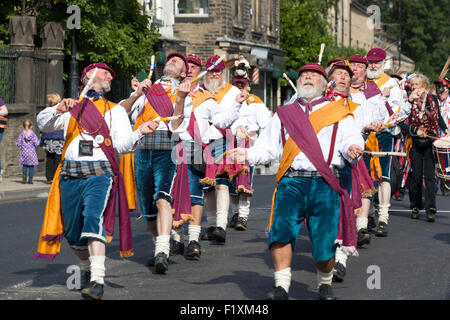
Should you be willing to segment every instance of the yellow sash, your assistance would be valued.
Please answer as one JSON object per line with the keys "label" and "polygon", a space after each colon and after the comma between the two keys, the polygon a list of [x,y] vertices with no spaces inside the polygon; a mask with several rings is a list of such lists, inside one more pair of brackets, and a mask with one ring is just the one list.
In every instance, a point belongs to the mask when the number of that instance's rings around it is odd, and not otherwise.
{"label": "yellow sash", "polygon": [[[354,116],[343,103],[342,98],[341,100],[332,102],[313,112],[309,115],[309,119],[316,134],[322,129],[335,123],[345,118],[350,115]],[[276,185],[278,185],[282,177],[291,166],[292,163],[295,158],[301,151],[293,139],[289,137],[283,149],[283,152],[279,167],[276,176]],[[276,186],[273,194],[272,201],[271,213],[268,225],[267,227],[269,231],[272,224],[274,212],[275,199],[277,188]]]}
{"label": "yellow sash", "polygon": [[[382,171],[380,161],[378,156],[371,156],[369,169],[372,179],[377,180],[379,180],[382,176]],[[365,149],[369,151],[375,152],[379,152],[380,151],[377,138],[376,139],[376,135],[373,131],[368,137],[368,138],[365,145]]]}
{"label": "yellow sash", "polygon": [[[61,238],[64,232],[64,227],[61,206],[61,198],[59,181],[61,172],[61,168],[64,162],[66,150],[71,143],[80,133],[77,123],[74,117],[70,117],[70,118],[65,139],[65,144],[62,151],[61,161],[57,168],[50,188],[48,198],[46,204],[44,219],[39,239],[37,253],[45,255],[50,255],[54,256],[59,253],[61,244]],[[96,101],[92,101],[99,111],[103,116],[105,109],[105,100],[101,98]],[[53,239],[51,240],[45,239],[42,237],[58,237],[58,240]],[[111,110],[116,104],[108,101]]]}
{"label": "yellow sash", "polygon": [[221,89],[217,91],[214,95],[214,99],[219,105],[227,93],[232,87],[232,85],[228,83],[225,83],[225,86]]}
{"label": "yellow sash", "polygon": [[249,94],[247,100],[246,99],[247,104],[256,103],[264,103],[259,97],[253,94]]}

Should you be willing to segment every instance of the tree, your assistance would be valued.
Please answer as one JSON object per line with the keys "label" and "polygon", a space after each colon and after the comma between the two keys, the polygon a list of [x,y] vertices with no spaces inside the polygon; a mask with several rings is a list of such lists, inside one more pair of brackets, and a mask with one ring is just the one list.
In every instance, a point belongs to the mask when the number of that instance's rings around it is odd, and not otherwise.
{"label": "tree", "polygon": [[[81,29],[76,31],[77,51],[82,65],[101,61],[111,65],[119,76],[129,76],[141,70],[148,70],[150,63],[150,57],[154,52],[153,47],[159,38],[158,27],[151,23],[148,15],[142,15],[142,6],[135,0],[98,0],[94,1],[86,0],[26,0],[26,14],[36,15],[38,31],[46,21],[53,21],[65,23],[69,15],[66,13],[68,5],[79,5],[81,12]],[[6,42],[8,40],[7,31],[10,15],[21,15],[21,8],[20,1],[14,1],[6,0],[0,6],[0,41]],[[67,55],[71,55],[71,43],[70,30],[66,30],[67,37],[65,45]],[[39,45],[40,40],[37,36],[35,43]]]}
{"label": "tree", "polygon": [[350,48],[342,46],[335,46],[334,39],[330,32],[331,28],[327,20],[328,9],[335,4],[336,0],[331,1],[309,0],[302,1],[294,0],[284,0],[280,2],[280,24],[281,22],[280,45],[281,49],[287,51],[286,58],[287,69],[299,70],[305,63],[317,62],[321,43],[325,43],[325,48],[322,60],[322,65],[326,65],[327,61],[336,58],[346,58],[357,53],[362,53],[362,51],[356,48]]}

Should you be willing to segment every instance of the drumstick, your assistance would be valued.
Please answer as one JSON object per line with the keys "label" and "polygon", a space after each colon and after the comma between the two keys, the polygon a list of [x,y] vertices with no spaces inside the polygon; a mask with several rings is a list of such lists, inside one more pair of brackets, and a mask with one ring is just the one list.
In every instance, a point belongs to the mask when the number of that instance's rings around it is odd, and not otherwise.
{"label": "drumstick", "polygon": [[[398,123],[408,118],[409,117],[405,115],[406,116],[399,117],[396,121],[395,119],[394,124]],[[391,124],[391,122],[387,122],[386,124],[385,122],[385,126],[390,126]]]}
{"label": "drumstick", "polygon": [[212,70],[215,67],[223,60],[225,59],[225,55],[222,55],[217,61],[213,62],[213,64],[206,70],[201,73],[196,77],[191,80],[191,82],[195,82],[199,80],[205,76],[207,72]]}
{"label": "drumstick", "polygon": [[285,74],[287,73],[283,73],[283,77],[287,80],[296,93],[297,93],[297,89],[294,85],[290,78]]}
{"label": "drumstick", "polygon": [[400,152],[384,152],[366,151],[365,149],[364,153],[373,156],[395,156],[406,157],[407,155],[406,153]]}
{"label": "drumstick", "polygon": [[93,72],[93,73],[92,77],[91,77],[81,93],[79,98],[78,102],[81,102],[85,96],[87,92],[92,84],[95,77],[98,71],[98,67],[96,67]]}

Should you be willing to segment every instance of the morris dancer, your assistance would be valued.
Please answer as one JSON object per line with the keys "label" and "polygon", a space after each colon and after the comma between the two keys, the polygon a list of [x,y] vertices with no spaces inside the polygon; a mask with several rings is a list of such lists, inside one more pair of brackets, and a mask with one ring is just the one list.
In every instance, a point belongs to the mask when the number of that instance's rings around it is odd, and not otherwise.
{"label": "morris dancer", "polygon": [[[326,93],[327,97],[342,104],[350,110],[354,115],[355,121],[358,126],[357,130],[365,137],[372,131],[379,131],[384,128],[383,122],[372,122],[371,114],[367,111],[368,105],[363,101],[361,105],[351,100],[350,93],[349,95],[351,80],[353,76],[353,72],[350,65],[345,60],[333,59],[333,64],[329,71],[328,75],[330,82],[334,84],[328,88]],[[376,191],[366,167],[362,158],[361,158],[356,165],[350,165],[346,160],[344,167],[339,172],[341,182],[347,191],[351,196],[357,209],[355,213],[361,212],[361,197],[365,197],[372,194]],[[333,281],[342,282],[346,274],[346,268],[347,256],[343,251],[339,245],[336,250],[335,263],[333,270]],[[358,185],[362,188],[355,188],[356,195],[353,193],[351,179],[352,174],[357,174],[358,178]],[[357,228],[358,234],[358,246],[361,245],[362,230]]]}
{"label": "morris dancer", "polygon": [[[225,108],[217,104],[211,93],[198,85],[197,80],[191,83],[190,92],[183,108],[176,108],[174,114],[185,114],[185,119],[173,120],[170,125],[171,129],[174,133],[174,138],[179,137],[182,141],[188,163],[185,177],[188,181],[190,194],[190,201],[193,219],[189,223],[188,233],[189,235],[189,243],[186,252],[186,257],[198,259],[201,254],[201,248],[199,242],[204,201],[203,187],[200,182],[205,176],[207,163],[203,159],[204,150],[209,142],[209,127],[211,123],[218,127],[223,129],[227,128],[238,118],[239,114],[240,103],[243,98],[238,98],[232,108]],[[198,56],[192,55],[188,55],[189,71],[187,78],[188,81],[195,80],[200,73],[202,65],[202,61]],[[174,250],[178,247],[179,253],[183,253],[180,248],[184,249],[183,238],[183,229],[181,227],[172,231],[174,239]],[[180,171],[183,164],[179,164]]]}
{"label": "morris dancer", "polygon": [[[86,96],[80,103],[73,99],[64,99],[58,104],[52,107],[48,107],[38,114],[37,122],[41,132],[49,132],[64,129],[65,141],[61,162],[54,176],[46,206],[45,216],[37,252],[33,257],[52,261],[60,249],[60,241],[65,237],[79,259],[83,271],[82,296],[89,299],[101,299],[104,291],[105,261],[105,243],[111,241],[114,230],[115,217],[116,193],[119,192],[120,253],[123,258],[133,255],[129,212],[123,182],[113,148],[120,153],[132,151],[141,137],[154,131],[158,125],[153,122],[145,122],[133,133],[125,109],[103,98],[103,94],[109,92],[111,82],[114,77],[114,71],[105,63],[94,63],[85,68],[81,78],[85,86],[89,80],[92,84]],[[94,74],[95,67],[99,71]]]}
{"label": "morris dancer", "polygon": [[256,141],[254,146],[249,149],[239,148],[233,151],[232,158],[241,162],[246,160],[251,164],[264,163],[282,157],[276,179],[277,184],[272,205],[272,212],[268,227],[270,234],[270,250],[275,270],[275,291],[269,295],[269,299],[287,299],[291,280],[291,259],[296,246],[298,234],[302,221],[306,219],[313,250],[312,254],[316,265],[320,299],[335,299],[331,286],[333,274],[334,257],[337,243],[341,244],[346,253],[357,255],[356,246],[357,242],[352,203],[346,190],[341,187],[336,176],[338,170],[344,166],[344,159],[353,162],[362,154],[364,141],[350,112],[343,104],[329,101],[323,94],[326,88],[327,75],[324,69],[316,64],[308,64],[300,69],[297,87],[300,98],[293,104],[280,107]]}
{"label": "morris dancer", "polygon": [[[135,152],[134,161],[137,192],[143,215],[155,242],[155,251],[153,257],[148,258],[148,265],[154,265],[156,273],[163,274],[168,270],[168,258],[170,254],[170,235],[173,222],[179,223],[181,219],[190,220],[190,214],[173,216],[171,204],[173,200],[171,192],[173,184],[176,166],[171,156],[175,143],[168,128],[169,120],[159,121],[159,127],[154,134],[143,139],[139,151]],[[134,131],[144,121],[152,120],[172,116],[175,103],[184,104],[185,96],[189,91],[189,83],[185,81],[186,92],[178,96],[177,91],[189,71],[188,62],[182,54],[172,53],[167,56],[162,78],[149,88],[146,93],[137,98],[132,106],[124,104],[134,123],[135,121]]]}
{"label": "morris dancer", "polygon": [[[363,92],[373,116],[373,121],[380,121],[386,124],[390,116],[397,112],[399,117],[410,113],[406,105],[405,109],[402,105],[403,102],[401,89],[397,85],[396,80],[389,77],[384,71],[386,52],[380,48],[373,48],[367,53],[366,58],[368,62],[368,66],[366,72],[366,80],[359,86],[359,90]],[[378,195],[379,203],[378,212],[379,218],[376,232],[376,236],[385,237],[388,235],[388,227],[390,200],[391,197],[390,172],[392,156],[379,157],[364,156],[367,168],[370,168],[372,162],[371,175],[378,183]],[[393,151],[393,146],[394,138],[387,128],[380,132],[371,134],[368,139],[366,146],[371,151],[378,151],[378,148],[384,151]],[[384,105],[384,110],[379,105]],[[374,166],[374,163],[378,164],[379,160],[379,165]],[[355,83],[354,87],[358,86]]]}
{"label": "morris dancer", "polygon": [[[450,124],[450,100],[449,96],[450,84],[450,80],[447,76],[439,79],[435,82],[436,89],[436,93],[439,103],[439,108],[441,115],[445,122],[448,128]],[[443,195],[450,192],[450,183],[442,179],[441,178],[440,185],[440,189]],[[441,136],[443,133],[441,131]]]}
{"label": "morris dancer", "polygon": [[[224,244],[226,240],[226,229],[228,222],[228,214],[230,203],[229,188],[231,184],[230,178],[239,173],[236,169],[234,165],[229,163],[229,156],[225,156],[217,168],[217,175],[213,177],[206,177],[202,180],[206,185],[204,190],[205,194],[205,210],[207,215],[208,227],[206,233],[202,238],[212,240],[219,244]],[[236,87],[226,82],[224,71],[225,67],[225,62],[223,61],[207,72],[204,83],[205,89],[212,93],[216,102],[223,108],[230,108],[234,109],[246,99],[248,94],[247,92],[242,92]],[[225,130],[219,129],[212,123],[209,130],[210,148],[216,158],[227,149],[234,148],[234,136],[229,128]],[[206,60],[206,69],[208,69],[219,60],[219,56],[215,55]]]}
{"label": "morris dancer", "polygon": [[[253,94],[249,94],[247,100],[243,102],[238,120],[234,122],[231,128],[236,134],[238,141],[238,145],[244,144],[250,147],[253,143],[259,132],[263,130],[272,116],[270,112],[262,100],[257,96]],[[245,231],[247,228],[248,218],[250,211],[250,204],[253,191],[253,182],[254,166],[250,166],[249,176],[243,175],[233,178],[233,184],[230,190],[232,209],[233,214],[229,226],[238,230]],[[249,89],[249,81],[247,77],[243,77],[235,76],[231,82],[242,91]]]}

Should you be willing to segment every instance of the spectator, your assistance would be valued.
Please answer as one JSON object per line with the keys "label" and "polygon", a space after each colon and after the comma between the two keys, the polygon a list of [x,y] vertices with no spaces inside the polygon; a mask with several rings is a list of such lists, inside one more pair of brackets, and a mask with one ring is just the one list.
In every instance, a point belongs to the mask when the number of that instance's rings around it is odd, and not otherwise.
{"label": "spectator", "polygon": [[[46,161],[45,174],[47,181],[47,183],[51,184],[55,173],[58,166],[61,161],[61,157],[62,151],[64,144],[64,130],[59,130],[53,132],[41,134],[41,144],[46,152]],[[48,106],[54,106],[61,101],[61,97],[57,94],[48,94],[47,97]]]}
{"label": "spectator", "polygon": [[[34,166],[38,165],[38,161],[36,151],[36,149],[39,145],[39,140],[35,133],[33,132],[32,127],[32,122],[26,119],[23,123],[24,130],[20,133],[16,141],[16,145],[20,148],[20,155],[19,164],[23,166],[22,183],[26,183],[33,184]],[[29,178],[27,182],[27,180],[27,173]]]}
{"label": "spectator", "polygon": [[[6,116],[8,115],[8,110],[3,100],[0,97],[0,143],[1,143],[4,131],[7,127],[7,120]],[[0,182],[2,181],[3,171],[1,165],[1,160],[0,162]]]}

